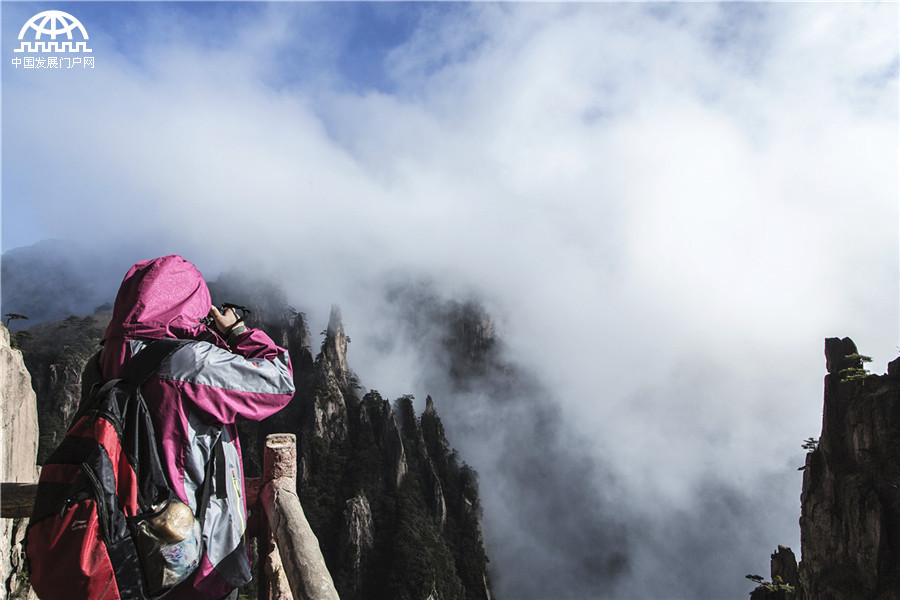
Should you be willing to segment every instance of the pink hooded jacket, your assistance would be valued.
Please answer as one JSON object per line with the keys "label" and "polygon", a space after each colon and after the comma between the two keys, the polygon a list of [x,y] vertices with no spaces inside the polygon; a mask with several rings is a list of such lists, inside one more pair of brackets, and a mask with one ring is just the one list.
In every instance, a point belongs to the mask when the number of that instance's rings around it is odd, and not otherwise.
{"label": "pink hooded jacket", "polygon": [[[172,255],[137,263],[128,272],[117,295],[112,318],[105,333],[100,365],[104,380],[118,377],[124,366],[154,338],[177,338],[190,340],[164,360],[156,374],[141,388],[160,438],[161,458],[174,490],[195,512],[209,461],[215,459],[217,472],[203,527],[205,555],[197,571],[167,596],[170,600],[207,598],[217,600],[249,580],[249,556],[245,537],[246,521],[244,482],[236,423],[242,420],[260,420],[282,409],[295,393],[288,353],[261,330],[250,328],[234,337],[230,345],[200,322],[212,308],[207,284],[195,266],[180,256]],[[223,452],[214,457],[216,442],[221,435]]]}

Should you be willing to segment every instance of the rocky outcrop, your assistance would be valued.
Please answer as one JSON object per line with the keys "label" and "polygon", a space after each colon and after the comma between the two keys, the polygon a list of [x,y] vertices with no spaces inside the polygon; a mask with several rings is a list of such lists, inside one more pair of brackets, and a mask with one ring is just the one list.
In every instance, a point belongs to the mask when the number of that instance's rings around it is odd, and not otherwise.
{"label": "rocky outcrop", "polygon": [[353,597],[359,595],[363,590],[363,579],[362,574],[366,571],[369,554],[374,546],[373,517],[371,508],[365,494],[361,494],[347,501],[344,516],[344,520],[340,542],[342,561],[351,574],[348,579],[347,588]]}
{"label": "rocky outcrop", "polygon": [[9,331],[0,323],[0,368],[2,368],[2,405],[2,427],[1,431],[3,452],[0,456],[0,478],[6,482],[32,482],[37,480],[36,458],[38,443],[36,432],[38,419],[36,397],[32,384],[31,376],[25,366],[22,354],[19,350],[11,348]]}
{"label": "rocky outcrop", "polygon": [[795,592],[777,596],[758,587],[750,597],[756,600],[796,599],[801,600],[900,600],[900,358],[890,362],[887,375],[872,375],[863,367],[870,359],[860,355],[850,338],[829,338],[825,344],[827,374],[824,383],[824,406],[822,432],[819,440],[810,442],[804,470],[801,500],[801,561],[796,571],[793,553],[781,550],[773,556],[772,575],[795,588]]}
{"label": "rocky outcrop", "polygon": [[[411,455],[418,469],[422,474],[425,498],[430,510],[431,516],[442,530],[447,522],[447,505],[440,477],[437,470],[436,463],[442,463],[447,461],[446,452],[433,456],[429,452],[420,423],[415,414],[411,396],[405,396],[397,400],[397,413],[399,423]],[[428,396],[425,414],[436,414],[432,398]]]}
{"label": "rocky outcrop", "polygon": [[340,310],[335,305],[332,309],[321,352],[316,361],[319,368],[321,385],[314,390],[311,417],[316,436],[330,443],[337,440],[343,441],[347,439],[349,425],[347,415],[348,400],[353,396],[351,388],[351,375],[348,369],[346,357],[348,339],[345,335]]}
{"label": "rocky outcrop", "polygon": [[800,579],[806,598],[830,598],[837,600],[865,598],[883,600],[900,598],[900,380],[895,376],[868,375],[863,369],[864,358],[859,355],[851,339],[832,339],[826,340],[826,360],[828,371],[826,378],[822,435],[817,448],[807,455],[802,491]]}
{"label": "rocky outcrop", "polygon": [[471,468],[457,464],[430,397],[421,419],[415,413],[412,396],[404,396],[392,403],[372,389],[361,398],[356,394],[360,388],[347,363],[348,342],[339,309],[333,308],[321,350],[310,369],[295,371],[298,392],[292,402],[303,416],[298,434],[303,478],[298,490],[342,598],[364,598],[375,588],[403,596],[416,589],[413,597],[425,598],[429,592],[418,586],[424,583],[439,597],[457,597],[490,598],[475,476]]}
{"label": "rocky outcrop", "polygon": [[[772,554],[770,564],[771,582],[764,582],[751,592],[750,600],[799,600],[801,596],[797,562],[792,550],[784,546],[779,546],[776,552]],[[761,577],[748,575],[747,577],[759,581]]]}
{"label": "rocky outcrop", "polygon": [[326,336],[322,348],[322,359],[329,364],[332,373],[337,377],[339,384],[346,386],[349,382],[349,371],[347,363],[347,348],[349,340],[345,333],[340,308],[335,304],[331,310],[329,321],[326,331]]}
{"label": "rocky outcrop", "polygon": [[475,301],[452,305],[447,315],[448,322],[447,337],[442,341],[451,358],[449,373],[456,384],[463,386],[474,375],[486,375],[490,366],[495,362],[489,359],[497,352],[497,342],[493,320],[489,313]]}
{"label": "rocky outcrop", "polygon": [[100,348],[99,344],[108,318],[107,314],[98,313],[92,316],[82,317],[71,316],[61,321],[36,326],[16,334],[36,394],[40,434],[38,454],[38,464],[42,464],[61,441],[79,405],[81,396],[81,373],[89,358]]}
{"label": "rocky outcrop", "polygon": [[313,363],[309,329],[306,317],[303,313],[298,313],[293,319],[286,336],[287,344],[293,368],[302,370],[310,367]]}
{"label": "rocky outcrop", "polygon": [[407,456],[399,428],[389,401],[384,399],[379,402],[367,402],[365,406],[366,420],[370,425],[377,445],[382,450],[384,470],[387,479],[393,488],[399,488],[408,471]]}
{"label": "rocky outcrop", "polygon": [[798,589],[800,584],[797,560],[793,552],[790,548],[783,546],[779,546],[776,552],[771,555],[771,575],[773,582],[780,582],[788,586]]}
{"label": "rocky outcrop", "polygon": [[[25,366],[21,352],[10,347],[9,331],[0,324],[0,400],[2,411],[2,427],[0,437],[0,482],[36,482],[38,475],[36,464],[38,445],[38,421],[36,397],[32,387],[31,378]],[[24,574],[24,552],[22,544],[26,519],[0,519],[0,598],[36,598],[31,591]]]}
{"label": "rocky outcrop", "polygon": [[[288,407],[262,424],[263,433],[285,432],[296,433],[299,441],[298,475],[299,481],[308,481],[310,472],[323,468],[318,459],[335,444],[346,444],[350,434],[350,421],[348,409],[358,405],[354,387],[355,379],[348,370],[346,356],[348,339],[345,335],[339,307],[333,306],[321,349],[315,360],[311,359],[308,326],[301,312],[294,321],[289,344],[297,392]],[[298,359],[293,359],[296,352]]]}

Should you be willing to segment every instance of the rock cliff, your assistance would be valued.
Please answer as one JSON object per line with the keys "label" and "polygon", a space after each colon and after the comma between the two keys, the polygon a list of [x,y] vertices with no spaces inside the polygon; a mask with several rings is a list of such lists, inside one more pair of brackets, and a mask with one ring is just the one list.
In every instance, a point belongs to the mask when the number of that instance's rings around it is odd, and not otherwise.
{"label": "rock cliff", "polygon": [[358,597],[364,593],[364,586],[363,575],[368,569],[368,559],[374,546],[374,525],[371,507],[365,495],[361,494],[346,502],[346,507],[344,512],[343,527],[339,544],[341,551],[340,561],[344,564],[349,575],[344,585],[350,596]]}
{"label": "rock cliff", "polygon": [[37,463],[41,465],[61,440],[80,402],[81,388],[81,372],[88,359],[99,349],[99,342],[109,318],[109,313],[99,313],[94,315],[82,317],[71,316],[61,321],[38,325],[16,334],[16,339],[23,353],[27,369],[31,373],[34,390],[36,394],[40,433]]}
{"label": "rock cliff", "polygon": [[482,537],[476,475],[467,465],[460,465],[447,440],[431,398],[421,418],[415,414],[413,396],[403,396],[393,403],[372,389],[366,394],[347,364],[348,340],[339,309],[334,307],[317,358],[294,363],[297,392],[287,409],[259,425],[262,432],[287,431],[298,435],[299,493],[311,525],[319,538],[322,550],[342,599],[381,598],[423,600],[430,595],[439,598],[489,599],[491,594]]}
{"label": "rock cliff", "polygon": [[900,377],[871,375],[865,372],[862,358],[851,340],[834,338],[826,341],[827,368],[822,434],[817,448],[808,454],[804,472],[802,496],[800,581],[805,597],[842,599],[867,598],[883,600],[900,598]]}
{"label": "rock cliff", "polygon": [[[9,331],[0,324],[0,406],[2,410],[2,427],[0,431],[0,482],[36,482],[38,474],[36,464],[38,445],[38,420],[36,400],[30,375],[26,369],[21,352],[10,347]],[[36,598],[30,590],[23,573],[24,563],[23,541],[26,519],[0,519],[0,598]]]}
{"label": "rock cliff", "polygon": [[[860,355],[852,339],[829,338],[825,345],[827,375],[824,384],[824,406],[822,432],[818,443],[811,439],[804,469],[801,499],[801,559],[798,579],[791,594],[782,597],[811,600],[900,600],[900,359],[890,362],[887,375],[872,375],[863,367],[868,358]],[[782,557],[776,562],[773,554],[773,578],[792,572],[791,559]],[[756,600],[779,598],[783,596],[765,596],[758,588],[752,597]]]}

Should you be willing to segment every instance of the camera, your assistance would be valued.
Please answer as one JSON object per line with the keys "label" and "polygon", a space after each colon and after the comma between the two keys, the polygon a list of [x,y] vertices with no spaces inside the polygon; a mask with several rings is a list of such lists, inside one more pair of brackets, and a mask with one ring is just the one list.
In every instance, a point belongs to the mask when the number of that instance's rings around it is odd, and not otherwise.
{"label": "camera", "polygon": [[[244,321],[246,317],[250,315],[251,311],[247,307],[236,304],[226,302],[221,305],[220,312],[223,314],[230,308],[236,312],[241,311],[238,315],[238,319],[235,323],[235,325]],[[199,321],[208,328],[215,331],[216,329],[214,320],[211,313]]]}

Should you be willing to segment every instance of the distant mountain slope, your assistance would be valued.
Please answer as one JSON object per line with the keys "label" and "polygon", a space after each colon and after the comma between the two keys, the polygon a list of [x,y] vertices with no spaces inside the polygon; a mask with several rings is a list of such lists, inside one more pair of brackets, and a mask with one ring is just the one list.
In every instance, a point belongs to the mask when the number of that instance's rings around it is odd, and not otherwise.
{"label": "distant mountain slope", "polygon": [[91,315],[99,305],[111,302],[129,265],[122,267],[122,261],[85,244],[59,240],[46,240],[31,246],[13,249],[3,254],[0,274],[2,313],[15,313],[27,316],[28,320],[15,320],[10,323],[10,329],[14,331],[41,322],[60,319],[73,315]]}

